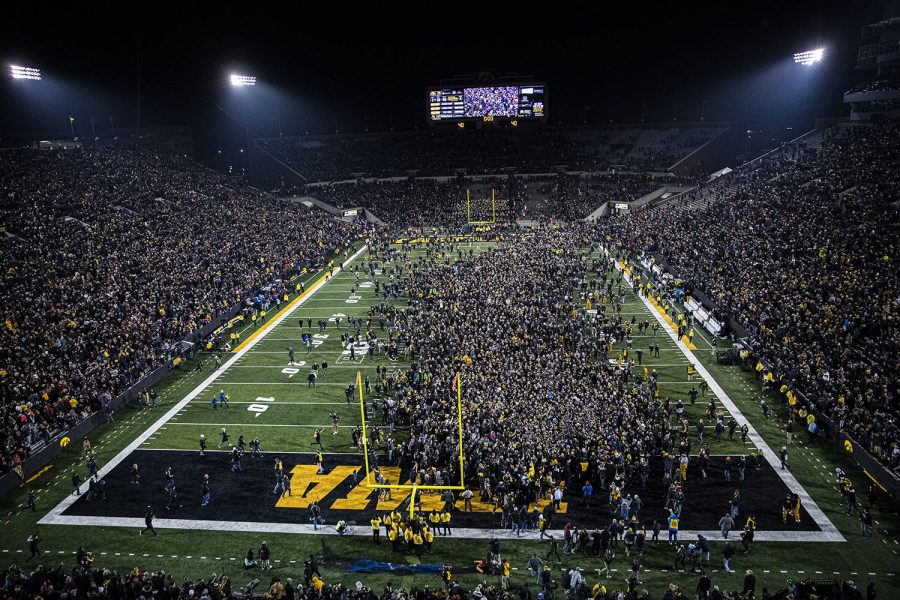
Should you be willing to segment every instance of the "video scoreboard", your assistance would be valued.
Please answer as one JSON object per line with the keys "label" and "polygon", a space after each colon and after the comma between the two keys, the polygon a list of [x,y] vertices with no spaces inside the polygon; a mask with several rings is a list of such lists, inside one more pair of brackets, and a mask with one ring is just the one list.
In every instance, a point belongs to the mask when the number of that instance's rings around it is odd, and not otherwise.
{"label": "video scoreboard", "polygon": [[469,119],[491,120],[495,118],[521,119],[544,118],[546,113],[544,84],[531,84],[527,85],[509,85],[505,86],[441,88],[429,90],[429,117],[432,122],[447,121],[461,121]]}

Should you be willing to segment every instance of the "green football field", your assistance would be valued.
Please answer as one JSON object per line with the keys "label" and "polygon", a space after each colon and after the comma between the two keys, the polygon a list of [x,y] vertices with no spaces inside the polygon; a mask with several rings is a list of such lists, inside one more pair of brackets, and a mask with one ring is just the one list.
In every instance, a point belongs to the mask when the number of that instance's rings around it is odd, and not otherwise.
{"label": "green football field", "polygon": [[[370,359],[362,345],[352,358],[340,334],[349,334],[348,317],[366,318],[371,307],[381,302],[365,269],[366,253],[345,256],[345,269],[306,296],[293,300],[283,312],[270,311],[265,323],[241,330],[245,345],[223,356],[224,368],[214,373],[210,355],[202,356],[204,368],[196,371],[197,360],[186,362],[156,387],[161,400],[158,409],[130,406],[117,412],[114,423],[99,427],[89,435],[101,468],[125,468],[134,456],[180,452],[185,465],[197,459],[201,434],[208,439],[208,456],[217,456],[223,427],[229,436],[222,453],[242,435],[247,443],[258,436],[267,460],[282,452],[298,458],[298,474],[314,470],[314,433],[322,428],[322,448],[334,465],[359,468],[363,455],[352,443],[351,432],[361,421],[357,394],[347,401],[346,388],[359,376],[371,379],[373,389],[365,397],[368,425],[381,424],[377,414],[371,412],[377,368],[392,372],[410,365],[401,351],[396,361],[376,352]],[[282,532],[277,517],[244,531],[212,520],[186,522],[182,528],[159,527],[158,538],[139,537],[132,521],[116,515],[91,520],[65,513],[61,503],[70,503],[71,472],[87,475],[80,442],[76,441],[28,485],[37,495],[37,512],[24,511],[26,485],[0,500],[3,518],[0,565],[27,559],[26,537],[38,530],[46,562],[71,564],[78,544],[94,551],[99,566],[124,570],[137,565],[194,577],[226,569],[239,584],[253,577],[239,572],[245,551],[265,538],[273,552],[273,576],[302,579],[302,561],[309,553],[326,551],[330,560],[322,569],[326,582],[341,581],[350,586],[357,578],[374,587],[391,580],[396,585],[439,585],[438,577],[347,574],[346,563],[361,557],[384,561],[447,563],[466,568],[487,554],[487,539],[500,520],[485,514],[486,534],[470,539],[438,538],[431,554],[420,559],[392,552],[387,543],[376,547],[366,535],[334,537],[333,521],[340,516],[340,501],[347,501],[326,478],[287,501],[304,510],[303,493],[317,494],[326,507],[327,535]],[[744,569],[753,569],[770,591],[781,588],[787,579],[853,579],[863,585],[875,580],[882,597],[900,596],[896,531],[900,523],[897,504],[886,498],[875,499],[876,534],[869,539],[858,536],[856,517],[846,517],[835,486],[834,467],[841,466],[862,491],[866,477],[832,444],[809,447],[796,434],[791,449],[791,473],[845,540],[832,542],[759,541],[746,556],[739,553],[731,563],[737,574],[723,573],[717,544],[709,567],[714,583],[728,590],[740,585]],[[771,419],[764,419],[760,409],[761,392],[752,372],[714,363],[711,340],[700,331],[693,356],[731,401],[740,422],[748,420],[760,437],[760,443],[713,439],[711,422],[706,436],[713,455],[748,453],[759,445],[778,450],[785,442],[785,410],[773,398]],[[660,357],[643,356],[643,365],[659,371],[661,396],[684,400],[686,418],[692,425],[705,414],[705,397],[691,405],[687,391],[699,381],[687,382],[689,359],[661,327],[658,335],[634,336],[634,350],[658,342]],[[649,543],[644,555],[642,581],[656,596],[670,581],[694,590],[697,575],[672,571],[674,555],[670,545]],[[514,584],[528,580],[525,564],[532,552],[546,553],[546,546],[531,534],[525,540],[503,540],[503,551],[515,568]],[[655,314],[635,295],[627,293],[623,317],[654,322]],[[602,564],[597,558],[564,554],[560,566],[582,566],[592,585]],[[621,587],[631,562],[619,557],[607,587]],[[229,406],[212,409],[211,396],[226,392]],[[494,244],[464,244],[466,251],[487,252]],[[321,366],[314,388],[307,377],[314,362]],[[388,337],[374,316],[371,327],[381,341]],[[303,333],[313,336],[310,352],[299,343]],[[465,573],[458,578],[471,585],[481,575]],[[310,274],[306,285],[313,286],[324,274]],[[400,426],[392,434],[402,442],[407,432]],[[332,412],[338,416],[337,435],[332,434]],[[374,278],[385,282],[390,274],[381,270]],[[368,523],[358,523],[357,533],[366,533]],[[288,348],[294,349],[294,364],[289,363]],[[154,504],[159,502],[153,491],[146,492]],[[230,504],[226,493],[215,502]],[[316,323],[322,318],[328,323],[322,331]]]}

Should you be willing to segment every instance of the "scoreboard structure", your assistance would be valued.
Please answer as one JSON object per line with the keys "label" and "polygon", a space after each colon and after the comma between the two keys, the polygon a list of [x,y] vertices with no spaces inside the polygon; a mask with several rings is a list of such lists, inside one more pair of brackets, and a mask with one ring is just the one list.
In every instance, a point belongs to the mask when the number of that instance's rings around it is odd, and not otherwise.
{"label": "scoreboard structure", "polygon": [[467,86],[433,88],[428,90],[428,101],[429,119],[430,123],[447,122],[460,122],[478,120],[490,122],[496,119],[519,120],[546,119],[546,84],[519,85]]}

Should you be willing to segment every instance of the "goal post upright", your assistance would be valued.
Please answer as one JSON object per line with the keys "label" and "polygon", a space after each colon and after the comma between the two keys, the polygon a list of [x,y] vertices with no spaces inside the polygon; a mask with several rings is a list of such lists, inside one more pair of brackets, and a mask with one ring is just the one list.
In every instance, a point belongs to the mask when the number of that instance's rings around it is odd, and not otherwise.
{"label": "goal post upright", "polygon": [[356,378],[356,385],[359,392],[359,399],[361,415],[362,432],[364,455],[365,467],[366,473],[365,477],[367,486],[371,487],[370,472],[368,456],[367,433],[366,429],[365,408],[363,392],[361,382],[361,372],[358,370]]}
{"label": "goal post upright", "polygon": [[410,516],[414,517],[416,502],[416,496],[425,490],[436,491],[449,490],[453,491],[465,489],[464,455],[463,448],[463,434],[461,392],[461,377],[459,372],[456,373],[454,380],[456,391],[459,443],[459,484],[453,485],[420,485],[415,482],[415,473],[411,479],[413,483],[405,484],[392,484],[372,483],[368,452],[368,438],[365,411],[365,404],[361,381],[361,372],[357,371],[356,382],[359,393],[360,412],[362,429],[364,460],[366,475],[363,481],[366,487],[374,489],[387,489],[410,490]]}
{"label": "goal post upright", "polygon": [[491,225],[496,223],[496,191],[492,186],[490,198],[491,210],[490,220],[472,220],[471,201],[471,196],[469,188],[466,191],[467,215],[467,223],[470,225]]}

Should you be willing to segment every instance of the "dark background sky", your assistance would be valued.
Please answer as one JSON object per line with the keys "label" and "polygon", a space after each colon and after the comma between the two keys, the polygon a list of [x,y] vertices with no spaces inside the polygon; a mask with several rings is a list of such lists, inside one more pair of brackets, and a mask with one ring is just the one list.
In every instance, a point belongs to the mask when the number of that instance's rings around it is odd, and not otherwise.
{"label": "dark background sky", "polygon": [[[840,93],[869,75],[853,69],[866,2],[841,2],[593,3],[597,8],[566,8],[561,4],[468,4],[456,1],[431,10],[426,3],[396,11],[361,14],[350,3],[335,4],[331,13],[309,11],[308,3],[259,7],[226,2],[206,7],[174,8],[156,4],[130,4],[128,13],[117,4],[70,5],[60,9],[6,12],[0,46],[2,61],[42,68],[44,82],[14,82],[6,75],[0,84],[0,132],[68,132],[68,114],[76,115],[76,133],[87,136],[93,114],[98,135],[109,135],[111,120],[118,127],[135,126],[139,80],[142,125],[190,124],[201,155],[241,140],[239,129],[217,106],[248,122],[258,135],[321,133],[362,131],[368,114],[369,130],[405,130],[425,126],[425,90],[445,78],[485,69],[529,75],[548,84],[549,123],[581,123],[588,105],[591,123],[638,121],[644,104],[647,121],[672,121],[676,110],[679,121],[696,120],[706,99],[706,119],[735,120],[753,127],[809,126],[815,116],[847,114]],[[791,53],[819,46],[828,48],[827,60],[811,69],[792,64]],[[262,84],[250,90],[232,90],[226,76],[232,69],[256,75]]]}

